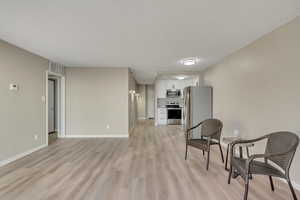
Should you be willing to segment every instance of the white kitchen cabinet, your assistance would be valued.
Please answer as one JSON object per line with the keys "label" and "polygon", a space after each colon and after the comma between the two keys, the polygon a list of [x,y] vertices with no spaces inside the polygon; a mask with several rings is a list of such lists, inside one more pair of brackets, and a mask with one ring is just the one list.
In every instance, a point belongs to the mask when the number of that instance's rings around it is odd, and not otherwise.
{"label": "white kitchen cabinet", "polygon": [[[155,94],[156,98],[155,103],[156,107],[155,114],[156,124],[163,125],[167,124],[167,112],[166,108],[164,108],[158,107],[157,103],[157,99],[160,98],[166,98],[166,91],[169,89],[180,89],[182,93],[183,93],[183,89],[188,86],[195,86],[197,81],[197,79],[185,79],[183,80],[156,80],[155,83]],[[181,93],[181,98],[183,98],[183,94],[182,95]],[[160,111],[158,110],[163,109]]]}
{"label": "white kitchen cabinet", "polygon": [[159,125],[166,125],[167,123],[167,109],[165,108],[158,108],[158,117],[157,121]]}
{"label": "white kitchen cabinet", "polygon": [[[174,88],[175,90],[176,86],[174,82],[175,81],[169,80],[165,82],[167,83],[167,89],[173,89]],[[174,86],[173,87],[173,85],[174,85]]]}
{"label": "white kitchen cabinet", "polygon": [[162,80],[160,81],[158,81],[156,85],[156,90],[157,98],[166,98],[166,91],[168,86],[167,85],[166,81]]}

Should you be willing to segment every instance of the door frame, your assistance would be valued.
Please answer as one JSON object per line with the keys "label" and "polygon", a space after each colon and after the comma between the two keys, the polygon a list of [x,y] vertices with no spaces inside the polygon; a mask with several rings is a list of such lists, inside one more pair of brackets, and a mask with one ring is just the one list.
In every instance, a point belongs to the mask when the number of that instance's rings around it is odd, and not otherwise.
{"label": "door frame", "polygon": [[46,93],[45,97],[46,105],[46,109],[45,116],[46,114],[45,121],[46,127],[45,131],[46,141],[46,145],[48,146],[48,102],[48,80],[51,75],[55,76],[57,87],[56,87],[58,91],[57,95],[59,99],[58,98],[57,105],[57,110],[56,110],[58,118],[58,125],[57,123],[58,131],[58,137],[62,138],[65,137],[65,126],[66,122],[65,115],[65,76],[60,74],[54,73],[47,70],[46,73]]}

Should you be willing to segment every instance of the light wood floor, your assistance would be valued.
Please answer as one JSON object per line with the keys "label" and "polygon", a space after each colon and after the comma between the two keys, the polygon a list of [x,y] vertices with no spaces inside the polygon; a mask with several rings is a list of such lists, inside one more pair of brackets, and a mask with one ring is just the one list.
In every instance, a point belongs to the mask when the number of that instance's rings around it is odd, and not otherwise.
{"label": "light wood floor", "polygon": [[50,145],[54,143],[54,141],[55,143],[58,138],[58,133],[57,132],[53,132],[49,134],[48,135],[48,144]]}
{"label": "light wood floor", "polygon": [[[206,171],[205,166],[206,161],[201,152],[195,149],[190,149],[188,161],[184,161],[184,136],[179,126],[154,127],[152,121],[143,121],[137,126],[130,139],[59,139],[52,145],[4,167],[0,168],[0,199],[7,200],[113,200],[214,200],[241,200],[244,189],[243,181],[239,178],[232,181],[231,185],[227,184],[227,173],[224,169],[217,147],[211,155],[210,171]],[[287,185],[281,181],[275,180],[276,192],[271,192],[267,177],[256,177],[250,183],[249,200],[287,200],[291,198]]]}

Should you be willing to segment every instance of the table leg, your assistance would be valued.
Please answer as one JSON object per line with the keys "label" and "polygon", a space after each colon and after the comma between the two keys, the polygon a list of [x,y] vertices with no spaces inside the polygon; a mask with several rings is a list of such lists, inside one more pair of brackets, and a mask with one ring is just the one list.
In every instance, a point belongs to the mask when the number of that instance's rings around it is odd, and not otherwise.
{"label": "table leg", "polygon": [[[233,173],[232,178],[234,178],[234,179],[238,177],[240,175],[237,170],[234,170]],[[239,146],[239,150],[240,158],[243,158],[243,150],[241,146]]]}
{"label": "table leg", "polygon": [[247,155],[248,159],[250,157],[249,148],[250,147],[246,147]]}
{"label": "table leg", "polygon": [[[249,148],[247,145],[246,150],[247,154],[247,158],[249,158],[250,157]],[[249,174],[249,178],[252,179],[252,174]]]}
{"label": "table leg", "polygon": [[240,159],[241,158],[243,158],[243,151],[242,146],[239,146]]}
{"label": "table leg", "polygon": [[[233,172],[232,178],[237,178],[240,174],[235,170]],[[240,158],[243,158],[243,150],[241,146],[239,146],[239,150]]]}
{"label": "table leg", "polygon": [[225,166],[225,170],[228,171],[228,167],[227,166],[229,154],[230,144],[228,144],[227,147],[226,157]]}

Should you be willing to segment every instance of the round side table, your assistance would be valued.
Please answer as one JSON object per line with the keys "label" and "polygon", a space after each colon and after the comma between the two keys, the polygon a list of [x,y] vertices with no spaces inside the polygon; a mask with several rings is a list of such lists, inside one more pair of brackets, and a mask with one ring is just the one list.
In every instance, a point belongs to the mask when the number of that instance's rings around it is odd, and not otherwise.
{"label": "round side table", "polygon": [[[225,165],[225,170],[229,171],[228,166],[227,168],[229,156],[230,144],[235,141],[241,139],[240,137],[230,136],[226,137],[223,137],[223,141],[226,145],[227,144],[226,158]],[[239,148],[239,152],[240,158],[243,158],[243,148],[245,148],[246,149],[247,157],[251,156],[249,154],[249,147],[253,147],[254,145],[254,143],[245,143],[243,144],[237,144],[238,148]]]}

